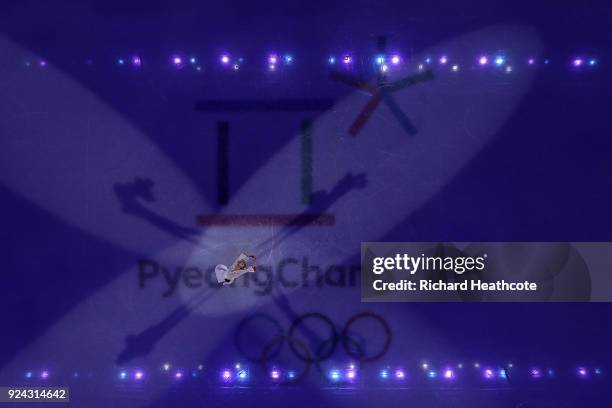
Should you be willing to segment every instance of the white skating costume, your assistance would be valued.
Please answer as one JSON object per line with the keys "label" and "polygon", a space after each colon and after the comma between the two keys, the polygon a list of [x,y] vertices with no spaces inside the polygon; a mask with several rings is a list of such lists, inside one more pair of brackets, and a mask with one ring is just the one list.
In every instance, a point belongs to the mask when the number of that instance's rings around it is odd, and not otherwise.
{"label": "white skating costume", "polygon": [[215,274],[218,282],[224,285],[229,285],[233,283],[235,279],[246,273],[251,273],[256,271],[256,257],[253,255],[248,255],[241,253],[234,263],[228,268],[227,266],[221,264],[216,266],[215,270]]}

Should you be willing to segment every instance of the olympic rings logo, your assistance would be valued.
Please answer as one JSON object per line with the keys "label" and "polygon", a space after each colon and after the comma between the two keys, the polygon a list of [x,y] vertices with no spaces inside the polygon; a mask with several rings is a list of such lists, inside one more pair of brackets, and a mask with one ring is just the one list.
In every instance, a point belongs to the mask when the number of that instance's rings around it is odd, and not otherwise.
{"label": "olympic rings logo", "polygon": [[[391,344],[392,334],[390,326],[382,316],[371,312],[365,312],[356,314],[349,318],[340,331],[329,317],[321,313],[314,312],[303,314],[294,319],[286,333],[278,321],[268,314],[259,313],[246,317],[237,325],[235,333],[235,344],[238,351],[245,359],[262,365],[265,370],[269,372],[273,380],[278,383],[294,383],[303,379],[308,373],[313,363],[317,368],[322,375],[321,363],[330,358],[339,347],[343,348],[345,353],[357,362],[362,364],[378,360],[386,354]],[[375,351],[366,352],[364,341],[356,337],[352,330],[357,322],[367,320],[371,321],[381,328],[384,339],[381,346]],[[258,351],[248,351],[245,345],[245,337],[249,325],[256,322],[272,326],[275,333],[265,340],[263,347]],[[299,372],[292,372],[287,376],[283,377],[278,370],[271,366],[270,361],[280,354],[286,342],[288,348],[295,357],[304,363],[303,369]],[[322,323],[326,328],[327,334],[325,338],[321,338],[308,328],[308,324],[315,321]],[[307,337],[310,341],[304,341],[301,337]],[[372,331],[368,331],[368,335],[372,336]],[[311,349],[308,344],[315,345]]]}

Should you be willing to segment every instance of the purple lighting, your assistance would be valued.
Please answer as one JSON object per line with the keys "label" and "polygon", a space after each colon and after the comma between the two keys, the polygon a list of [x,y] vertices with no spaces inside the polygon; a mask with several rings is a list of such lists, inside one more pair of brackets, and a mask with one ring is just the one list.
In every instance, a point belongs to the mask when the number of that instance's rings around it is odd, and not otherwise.
{"label": "purple lighting", "polygon": [[494,378],[494,374],[493,370],[489,369],[485,369],[483,373],[483,374],[486,379],[490,379]]}
{"label": "purple lighting", "polygon": [[273,65],[278,63],[278,56],[275,54],[271,54],[268,56],[268,60],[269,64]]}
{"label": "purple lighting", "polygon": [[401,61],[401,59],[399,55],[392,55],[391,58],[391,63],[394,65],[398,65]]}
{"label": "purple lighting", "polygon": [[39,66],[44,68],[45,67],[47,66],[47,62],[44,60],[40,60],[39,62]]}
{"label": "purple lighting", "polygon": [[582,66],[584,62],[582,58],[578,57],[572,61],[572,65],[575,67],[580,67]]}
{"label": "purple lighting", "polygon": [[455,375],[454,374],[453,370],[449,369],[446,369],[443,375],[445,379],[453,379]]}
{"label": "purple lighting", "polygon": [[276,369],[272,369],[270,372],[270,377],[274,380],[278,380],[280,377],[280,371]]}
{"label": "purple lighting", "polygon": [[137,370],[134,375],[134,378],[137,380],[142,380],[144,376],[144,375],[143,371],[139,370]]}
{"label": "purple lighting", "polygon": [[400,380],[405,379],[406,375],[405,371],[401,369],[399,369],[395,371],[395,377]]}
{"label": "purple lighting", "polygon": [[529,58],[528,60],[528,64],[530,65],[534,65],[535,63],[535,59],[533,58]]}
{"label": "purple lighting", "polygon": [[181,57],[179,56],[174,56],[173,58],[172,56],[172,61],[173,65],[178,66],[182,65],[183,61]]}
{"label": "purple lighting", "polygon": [[228,55],[224,54],[220,57],[221,64],[228,64],[230,61],[230,57]]}
{"label": "purple lighting", "polygon": [[440,64],[444,65],[445,64],[448,62],[448,57],[444,55],[442,56],[441,56],[439,60]]}
{"label": "purple lighting", "polygon": [[577,373],[580,378],[586,378],[588,376],[588,372],[586,368],[582,367],[580,367],[577,369]]}
{"label": "purple lighting", "polygon": [[223,370],[221,375],[223,380],[226,382],[230,381],[232,378],[232,374],[230,370]]}
{"label": "purple lighting", "polygon": [[541,370],[540,370],[536,368],[532,368],[530,371],[530,376],[533,378],[538,379],[536,378],[541,378],[542,374]]}
{"label": "purple lighting", "polygon": [[140,67],[142,64],[142,59],[138,56],[133,56],[131,60],[133,66],[138,67]]}
{"label": "purple lighting", "polygon": [[178,371],[176,372],[175,372],[174,376],[176,379],[180,379],[184,376],[183,375],[182,371]]}
{"label": "purple lighting", "polygon": [[44,380],[49,378],[49,371],[47,370],[43,370],[40,375],[40,378]]}
{"label": "purple lighting", "polygon": [[349,55],[344,55],[342,59],[343,63],[349,65],[347,64],[351,64],[353,60],[351,56]]}
{"label": "purple lighting", "polygon": [[487,65],[488,64],[488,60],[487,56],[482,55],[484,56],[479,57],[478,62],[481,66]]}

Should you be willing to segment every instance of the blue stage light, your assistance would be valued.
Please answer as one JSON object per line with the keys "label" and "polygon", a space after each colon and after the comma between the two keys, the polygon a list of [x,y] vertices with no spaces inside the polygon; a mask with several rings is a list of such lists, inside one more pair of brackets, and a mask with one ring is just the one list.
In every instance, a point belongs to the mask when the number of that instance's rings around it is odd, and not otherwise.
{"label": "blue stage light", "polygon": [[237,378],[242,381],[244,381],[248,379],[248,371],[245,369],[241,369],[237,374]]}
{"label": "blue stage light", "polygon": [[379,374],[382,379],[387,379],[389,377],[389,373],[387,369],[382,369],[384,370],[381,370]]}
{"label": "blue stage light", "polygon": [[340,380],[341,376],[340,371],[336,369],[332,369],[334,370],[330,370],[329,374],[329,378],[333,381],[335,382],[339,380]]}
{"label": "blue stage light", "polygon": [[495,61],[494,61],[496,66],[500,66],[504,65],[506,61],[504,57],[502,56],[496,56]]}
{"label": "blue stage light", "polygon": [[127,372],[125,371],[120,371],[119,374],[119,379],[124,380],[127,378]]}

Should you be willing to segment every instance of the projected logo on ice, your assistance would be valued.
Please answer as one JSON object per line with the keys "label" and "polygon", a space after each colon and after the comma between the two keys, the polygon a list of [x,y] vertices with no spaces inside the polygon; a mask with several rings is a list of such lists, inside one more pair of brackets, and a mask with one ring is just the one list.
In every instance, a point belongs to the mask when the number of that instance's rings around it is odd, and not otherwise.
{"label": "projected logo on ice", "polygon": [[[157,146],[144,132],[78,82],[49,63],[43,75],[31,75],[19,67],[2,64],[5,98],[0,99],[0,130],[5,136],[0,150],[1,184],[63,221],[141,260],[122,273],[110,274],[98,288],[26,349],[28,359],[54,355],[65,360],[115,361],[121,352],[127,359],[126,333],[133,333],[131,340],[145,339],[147,353],[153,358],[163,356],[178,340],[197,343],[200,351],[215,344],[192,336],[199,326],[185,316],[224,317],[258,308],[278,309],[290,318],[313,306],[312,290],[327,291],[316,298],[319,309],[337,308],[337,292],[357,285],[360,242],[380,240],[444,187],[495,135],[529,88],[535,70],[482,70],[474,58],[474,50],[496,52],[503,41],[508,58],[538,57],[539,44],[530,30],[505,26],[482,30],[434,47],[397,66],[389,65],[383,74],[391,89],[380,85],[369,91],[360,89],[336,101],[316,98],[279,106],[272,98],[250,106],[215,105],[233,112],[215,112],[201,99],[191,119],[214,137],[203,140],[202,160],[213,164],[203,179],[186,173],[176,158]],[[229,264],[241,253],[257,255],[257,273],[247,274],[224,288],[209,287],[206,280],[217,264]],[[248,177],[236,178],[236,170],[249,169],[247,158],[276,128],[275,117],[295,118],[295,135],[287,138],[250,170]],[[250,119],[267,121],[252,132],[251,151],[232,150],[233,138]],[[431,65],[436,80],[415,83],[407,88],[393,87],[406,78],[427,78],[417,62],[445,55],[449,64],[433,59]],[[2,37],[0,47],[7,61],[22,59],[26,50]],[[102,345],[94,357],[85,343],[66,351],[67,338],[97,338]],[[361,78],[356,61],[337,68],[343,78]],[[257,280],[279,282],[269,286],[269,296],[262,296]],[[463,65],[460,74],[451,68],[454,60],[474,61]],[[19,366],[25,355],[17,355],[6,371]],[[219,337],[233,325],[218,326]],[[225,95],[222,90],[210,97],[220,100]],[[148,274],[139,286],[139,270]],[[349,89],[326,78],[329,85]],[[194,94],[191,103],[203,96]]]}

